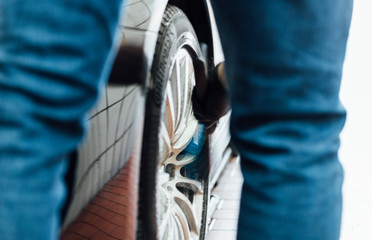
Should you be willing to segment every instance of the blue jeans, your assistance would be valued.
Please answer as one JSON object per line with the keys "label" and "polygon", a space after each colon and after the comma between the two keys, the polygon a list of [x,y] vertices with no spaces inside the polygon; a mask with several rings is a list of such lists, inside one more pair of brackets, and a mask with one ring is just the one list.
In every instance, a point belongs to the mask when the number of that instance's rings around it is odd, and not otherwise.
{"label": "blue jeans", "polygon": [[102,0],[0,0],[0,238],[4,240],[35,239],[42,240],[58,238],[59,212],[65,196],[63,178],[66,161],[63,156],[73,149],[82,138],[84,130],[84,115],[96,101],[99,90],[103,85],[117,48],[120,38],[117,27],[121,0],[106,1]]}
{"label": "blue jeans", "polygon": [[241,155],[241,166],[244,180],[238,229],[238,239],[261,240],[339,240],[342,203],[341,191],[343,179],[343,171],[338,159],[339,134],[344,124],[346,114],[338,98],[339,89],[352,9],[352,0],[298,0],[294,1],[280,0],[240,1],[236,0],[212,0],[225,53],[227,74],[231,93],[232,110],[231,129],[233,141]]}

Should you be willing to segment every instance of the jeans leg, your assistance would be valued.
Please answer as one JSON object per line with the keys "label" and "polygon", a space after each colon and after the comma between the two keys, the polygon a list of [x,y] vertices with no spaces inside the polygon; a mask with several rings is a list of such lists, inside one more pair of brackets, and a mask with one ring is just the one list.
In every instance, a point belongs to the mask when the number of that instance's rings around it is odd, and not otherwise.
{"label": "jeans leg", "polygon": [[76,147],[83,136],[84,128],[84,115],[95,102],[99,91],[108,75],[108,71],[116,50],[113,46],[118,45],[117,23],[119,16],[121,0],[106,1],[102,0],[0,0],[0,207],[0,238],[6,240],[32,239],[45,240],[58,238],[59,213],[65,194],[63,176],[66,163],[64,156]]}
{"label": "jeans leg", "polygon": [[226,69],[231,92],[232,111],[231,130],[233,140],[241,155],[241,163],[244,180],[238,230],[238,239],[261,240],[318,240],[322,239],[333,240],[339,239],[342,202],[341,190],[343,179],[343,170],[338,160],[339,134],[344,124],[345,112],[338,98],[339,89],[352,9],[352,0],[301,0],[293,1],[283,0],[237,1],[212,0],[226,57]]}

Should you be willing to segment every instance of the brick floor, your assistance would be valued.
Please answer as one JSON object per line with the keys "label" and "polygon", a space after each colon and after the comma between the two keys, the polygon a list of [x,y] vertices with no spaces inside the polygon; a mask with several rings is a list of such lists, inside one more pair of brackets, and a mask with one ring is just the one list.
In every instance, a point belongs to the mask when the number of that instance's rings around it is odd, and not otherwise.
{"label": "brick floor", "polygon": [[133,157],[118,174],[110,181],[102,189],[90,202],[83,210],[76,220],[61,234],[61,240],[76,240],[80,239],[105,240],[117,240],[121,239],[130,240],[134,240],[136,235],[137,200],[138,192],[138,171],[139,163]]}

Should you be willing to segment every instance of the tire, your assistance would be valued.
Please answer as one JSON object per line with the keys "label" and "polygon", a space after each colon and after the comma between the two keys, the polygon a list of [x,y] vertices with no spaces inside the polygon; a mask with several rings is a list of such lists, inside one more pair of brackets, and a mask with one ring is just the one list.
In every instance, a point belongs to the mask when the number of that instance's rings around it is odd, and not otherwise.
{"label": "tire", "polygon": [[147,95],[144,131],[142,149],[140,185],[138,228],[137,239],[156,239],[163,240],[170,239],[174,240],[183,239],[204,239],[206,226],[207,206],[209,195],[207,180],[200,179],[195,167],[202,157],[200,153],[205,140],[204,128],[194,117],[191,99],[195,80],[193,60],[201,57],[202,55],[196,35],[191,24],[183,12],[175,6],[169,5],[165,11],[157,42],[152,71],[152,86]]}

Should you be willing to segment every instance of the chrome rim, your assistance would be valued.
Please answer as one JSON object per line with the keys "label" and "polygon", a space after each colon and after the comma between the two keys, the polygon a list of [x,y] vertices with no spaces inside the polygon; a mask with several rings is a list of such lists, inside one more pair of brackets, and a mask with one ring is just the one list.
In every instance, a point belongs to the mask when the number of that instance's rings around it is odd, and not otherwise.
{"label": "chrome rim", "polygon": [[180,48],[177,52],[170,70],[170,80],[167,82],[165,98],[164,114],[161,123],[159,137],[159,148],[157,188],[157,215],[159,239],[163,240],[170,239],[199,239],[199,232],[201,221],[201,212],[203,205],[203,193],[202,184],[198,181],[185,177],[181,171],[181,168],[189,164],[195,160],[195,155],[189,154],[184,154],[183,150],[185,149],[198,131],[199,125],[193,114],[191,98],[193,88],[195,85],[195,77],[192,59],[188,51],[184,48]]}

